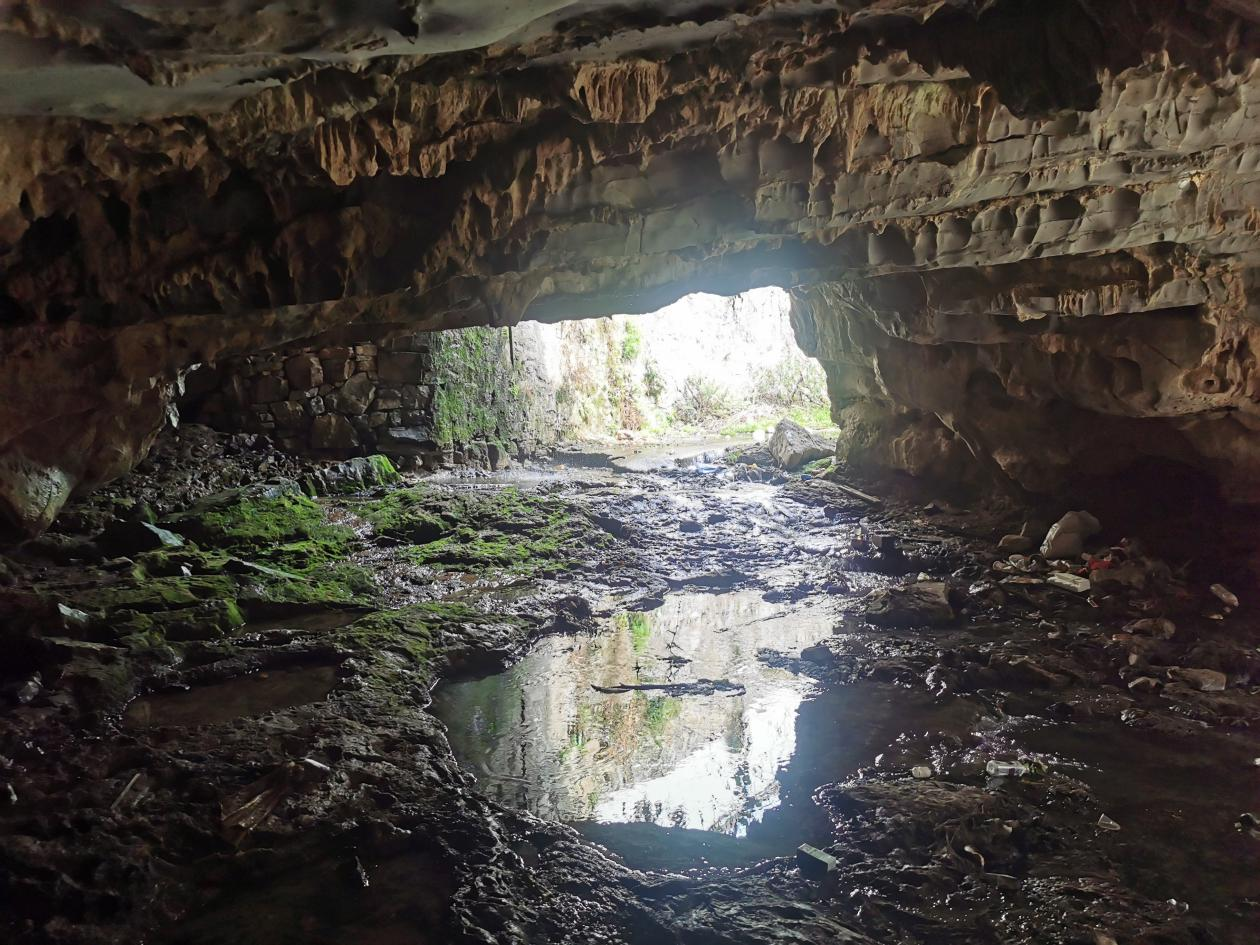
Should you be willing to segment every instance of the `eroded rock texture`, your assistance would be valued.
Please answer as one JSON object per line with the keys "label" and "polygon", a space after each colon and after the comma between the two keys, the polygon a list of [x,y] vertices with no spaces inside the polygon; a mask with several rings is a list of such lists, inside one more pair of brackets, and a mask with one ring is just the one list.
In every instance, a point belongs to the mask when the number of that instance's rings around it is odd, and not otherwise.
{"label": "eroded rock texture", "polygon": [[510,9],[381,0],[366,4],[252,3],[153,4],[28,1],[3,5],[5,43],[27,58],[0,129],[0,505],[30,530],[47,523],[65,496],[123,472],[165,419],[173,385],[189,365],[308,339],[331,341],[346,324],[375,333],[653,309],[688,290],[736,291],[768,282],[798,287],[796,322],[802,339],[828,366],[851,458],[928,473],[979,461],[1036,490],[1152,452],[1190,460],[1245,482],[1260,468],[1254,273],[1260,157],[1260,5],[1244,0],[1150,3],[1116,0],[678,4],[512,4]]}

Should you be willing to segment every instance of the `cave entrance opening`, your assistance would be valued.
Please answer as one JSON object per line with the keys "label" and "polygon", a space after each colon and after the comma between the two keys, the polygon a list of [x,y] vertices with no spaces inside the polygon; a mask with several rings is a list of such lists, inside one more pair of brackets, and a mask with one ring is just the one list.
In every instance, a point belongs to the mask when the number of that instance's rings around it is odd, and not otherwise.
{"label": "cave entrance opening", "polygon": [[689,294],[655,312],[568,321],[551,327],[559,422],[569,435],[589,439],[612,437],[628,440],[656,441],[685,437],[738,436],[762,439],[778,420],[786,416],[811,429],[826,429],[832,424],[823,368],[799,348],[790,323],[790,294],[779,287],[762,287],[729,297],[702,293]]}

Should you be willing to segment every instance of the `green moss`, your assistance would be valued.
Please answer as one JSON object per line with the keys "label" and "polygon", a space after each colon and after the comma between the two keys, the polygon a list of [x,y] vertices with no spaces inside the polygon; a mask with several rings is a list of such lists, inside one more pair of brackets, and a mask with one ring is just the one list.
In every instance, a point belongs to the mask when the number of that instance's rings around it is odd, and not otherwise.
{"label": "green moss", "polygon": [[807,463],[802,469],[802,472],[814,476],[819,476],[825,474],[835,462],[834,458],[830,457],[824,457]]}
{"label": "green moss", "polygon": [[355,535],[351,529],[329,523],[322,505],[286,486],[267,486],[222,493],[169,520],[172,526],[210,546],[155,550],[137,555],[131,572],[112,583],[102,583],[73,595],[67,603],[102,614],[128,646],[154,647],[163,639],[190,640],[226,635],[246,623],[246,611],[255,605],[283,603],[309,605],[364,603],[369,601],[375,585],[371,572],[347,559]]}
{"label": "green moss", "polygon": [[634,653],[643,654],[649,645],[652,632],[650,617],[647,613],[637,612],[627,612],[617,614],[612,618],[615,631],[628,633]]}
{"label": "green moss", "polygon": [[640,352],[642,345],[642,336],[637,326],[631,322],[627,322],[624,327],[620,351],[621,360],[625,362],[631,362],[635,360]]}
{"label": "green moss", "polygon": [[396,483],[401,480],[400,474],[392,462],[387,456],[380,454],[374,454],[366,458],[373,470],[376,482],[383,485]]}
{"label": "green moss", "polygon": [[658,696],[660,697],[649,697],[644,712],[644,719],[647,730],[656,740],[660,740],[668,723],[679,716],[681,712],[681,705],[679,699],[675,697]]}
{"label": "green moss", "polygon": [[256,598],[270,602],[283,602],[317,604],[328,603],[344,604],[349,603],[364,603],[369,599],[376,586],[372,573],[366,568],[348,561],[321,564],[309,569],[303,574],[291,580],[263,581],[257,587]]}
{"label": "green moss", "polygon": [[443,627],[450,624],[464,625],[509,622],[512,618],[492,618],[463,604],[427,602],[367,615],[335,633],[336,642],[343,647],[359,651],[372,652],[387,650],[405,656],[418,666],[425,667],[430,665],[435,655],[435,641]]}
{"label": "green moss", "polygon": [[594,528],[576,508],[558,499],[507,488],[488,493],[445,493],[422,486],[394,492],[382,499],[362,504],[359,511],[378,533],[412,543],[402,554],[414,564],[454,570],[500,570],[518,574],[536,574],[568,569],[590,546],[610,543],[612,537]]}
{"label": "green moss", "polygon": [[80,609],[102,611],[108,614],[117,610],[131,610],[143,613],[189,606],[208,600],[236,598],[237,583],[230,574],[156,577],[139,580],[127,580],[86,590],[74,596],[72,605]]}
{"label": "green moss", "polygon": [[456,520],[451,517],[453,510],[448,510],[446,503],[441,502],[432,490],[422,487],[395,490],[383,498],[362,504],[356,510],[363,519],[368,522],[377,534],[412,541],[429,541],[451,530]]}
{"label": "green moss", "polygon": [[166,639],[175,641],[202,640],[226,636],[245,625],[245,618],[235,600],[216,600],[202,603],[196,606],[169,611],[153,616],[153,625]]}
{"label": "green moss", "polygon": [[505,425],[508,402],[496,403],[493,392],[501,388],[499,375],[503,372],[500,329],[477,327],[454,332],[443,332],[435,345],[434,366],[439,383],[434,396],[434,439],[445,447],[486,439],[498,440],[501,436],[500,427]]}
{"label": "green moss", "polygon": [[323,506],[311,498],[294,490],[277,493],[250,494],[245,492],[202,505],[171,520],[173,526],[180,527],[200,544],[242,552],[252,552],[274,557],[273,551],[281,551],[280,557],[297,550],[303,553],[317,552],[323,556],[341,555],[354,535],[350,528],[329,524]]}
{"label": "green moss", "polygon": [[139,578],[146,576],[176,577],[190,574],[212,574],[222,572],[231,557],[224,552],[206,551],[188,546],[178,549],[161,549],[137,554],[134,559],[140,571],[135,575]]}

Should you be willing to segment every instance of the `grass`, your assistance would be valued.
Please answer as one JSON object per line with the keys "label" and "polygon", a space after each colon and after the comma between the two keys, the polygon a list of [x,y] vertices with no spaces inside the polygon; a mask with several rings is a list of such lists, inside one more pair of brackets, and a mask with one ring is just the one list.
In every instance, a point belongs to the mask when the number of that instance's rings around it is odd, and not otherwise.
{"label": "grass", "polygon": [[768,411],[752,419],[724,427],[720,432],[723,436],[741,436],[763,429],[771,428],[781,419],[785,417],[811,430],[830,433],[839,431],[832,423],[829,405],[806,405],[792,407],[785,411],[772,412]]}

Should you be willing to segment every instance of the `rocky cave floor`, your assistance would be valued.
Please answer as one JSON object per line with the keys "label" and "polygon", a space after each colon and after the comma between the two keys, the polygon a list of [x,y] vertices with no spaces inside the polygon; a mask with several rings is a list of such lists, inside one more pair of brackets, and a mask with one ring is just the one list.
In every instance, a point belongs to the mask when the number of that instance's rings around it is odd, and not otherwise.
{"label": "rocky cave floor", "polygon": [[[9,942],[530,942],[1249,943],[1260,920],[1260,834],[1253,813],[1260,770],[1260,641],[1253,590],[1215,537],[1229,522],[1198,521],[1198,544],[1141,547],[1146,535],[1117,533],[1105,507],[1092,564],[1012,556],[996,544],[1032,516],[1037,539],[1064,508],[1028,510],[1001,498],[963,506],[885,487],[874,505],[831,481],[725,462],[625,473],[578,455],[501,473],[394,481],[392,470],[366,459],[321,472],[247,437],[222,437],[194,428],[167,439],[137,473],[71,508],[53,531],[0,556],[5,703],[0,720],[0,929]],[[915,694],[919,708],[842,780],[817,786],[812,802],[830,821],[831,872],[801,868],[791,850],[749,866],[636,871],[568,827],[496,804],[458,764],[430,704],[434,682],[495,671],[547,634],[597,634],[615,611],[648,611],[674,592],[733,592],[831,607],[835,631],[808,648],[757,653],[758,660],[816,680],[821,690],[874,683]],[[713,698],[712,686],[691,686],[685,665],[678,676],[680,698]],[[1020,761],[1023,776],[991,777],[992,761]]]}

